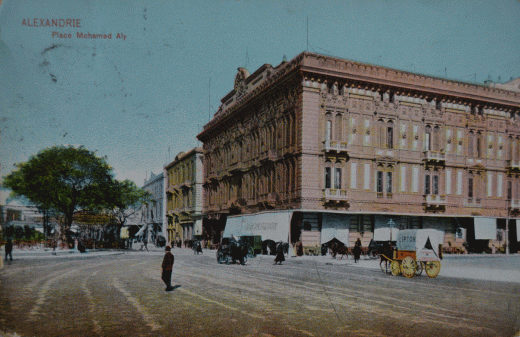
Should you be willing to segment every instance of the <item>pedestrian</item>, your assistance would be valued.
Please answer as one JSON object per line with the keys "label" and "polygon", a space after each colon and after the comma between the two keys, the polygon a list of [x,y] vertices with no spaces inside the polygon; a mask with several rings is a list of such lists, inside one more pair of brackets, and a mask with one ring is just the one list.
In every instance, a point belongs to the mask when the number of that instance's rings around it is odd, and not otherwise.
{"label": "pedestrian", "polygon": [[9,256],[11,262],[13,259],[12,254],[13,244],[11,239],[9,238],[8,237],[5,247],[5,261],[7,261],[7,257]]}
{"label": "pedestrian", "polygon": [[360,242],[356,242],[353,250],[354,260],[356,264],[359,261],[362,250],[361,247],[361,242],[359,241]]}
{"label": "pedestrian", "polygon": [[283,243],[281,242],[277,244],[276,251],[276,256],[274,261],[275,266],[278,262],[281,266],[282,264],[282,262],[285,261],[283,246]]}
{"label": "pedestrian", "polygon": [[147,247],[147,241],[145,238],[142,242],[141,246],[140,251],[144,251],[142,250],[146,249],[146,251],[149,251]]}
{"label": "pedestrian", "polygon": [[174,257],[172,253],[171,252],[171,247],[166,245],[165,249],[165,253],[166,251],[162,264],[162,279],[166,286],[165,292],[166,291],[171,291],[174,289],[171,285],[171,278],[173,269],[174,261]]}

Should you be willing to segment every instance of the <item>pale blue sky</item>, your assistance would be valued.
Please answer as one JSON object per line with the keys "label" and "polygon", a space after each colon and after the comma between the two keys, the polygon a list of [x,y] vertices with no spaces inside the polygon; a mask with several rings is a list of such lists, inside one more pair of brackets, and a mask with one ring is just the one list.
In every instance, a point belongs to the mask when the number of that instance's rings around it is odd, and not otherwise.
{"label": "pale blue sky", "polygon": [[[335,1],[94,1],[4,0],[0,7],[0,176],[8,175],[16,162],[24,161],[43,148],[59,144],[82,145],[107,157],[119,179],[131,178],[141,186],[146,174],[158,173],[168,160],[168,148],[171,161],[177,153],[197,146],[196,134],[208,120],[208,84],[211,77],[211,115],[218,109],[221,98],[231,90],[237,68],[245,66],[252,72],[265,63],[279,64],[285,54],[289,60],[307,48],[307,17],[309,21],[309,50],[338,57],[415,72],[454,79],[481,83],[490,75],[496,82],[500,75],[503,82],[520,76],[520,0],[497,0]],[[82,28],[27,27],[22,25],[23,19],[80,18]],[[110,40],[77,39],[76,32],[113,33]],[[73,39],[52,38],[52,31],[73,34]],[[118,32],[127,36],[125,41],[114,38]]]}

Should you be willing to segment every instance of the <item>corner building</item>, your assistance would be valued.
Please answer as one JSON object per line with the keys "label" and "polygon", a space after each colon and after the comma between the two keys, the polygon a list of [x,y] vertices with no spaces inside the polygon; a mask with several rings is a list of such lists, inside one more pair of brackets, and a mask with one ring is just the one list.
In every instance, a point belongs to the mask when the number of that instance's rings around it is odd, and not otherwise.
{"label": "corner building", "polygon": [[163,174],[166,178],[165,185],[166,202],[167,234],[168,243],[173,242],[179,246],[183,245],[185,246],[192,240],[196,238],[200,239],[202,234],[202,204],[203,192],[202,188],[203,166],[202,162],[203,158],[202,149],[197,147],[187,152],[182,152],[177,155],[174,160],[163,168]]}
{"label": "corner building", "polygon": [[[204,210],[209,217],[219,220],[224,235],[264,235],[275,241],[301,242],[307,252],[315,250],[334,237],[351,247],[359,237],[366,248],[377,228],[434,228],[444,232],[444,246],[447,251],[464,251],[463,243],[467,241],[470,250],[505,249],[505,236],[509,236],[511,249],[517,249],[518,236],[515,218],[520,212],[520,93],[502,89],[432,77],[305,52],[275,67],[266,64],[250,75],[246,69],[239,68],[232,91],[222,99],[220,108],[197,138],[202,141],[205,155]],[[267,232],[278,231],[275,237]]]}

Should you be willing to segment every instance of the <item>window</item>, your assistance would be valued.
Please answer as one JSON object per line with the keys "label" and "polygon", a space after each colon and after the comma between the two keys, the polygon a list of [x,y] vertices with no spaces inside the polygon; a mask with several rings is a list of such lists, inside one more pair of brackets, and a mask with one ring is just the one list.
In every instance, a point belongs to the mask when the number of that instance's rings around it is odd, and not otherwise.
{"label": "window", "polygon": [[439,151],[440,147],[439,145],[440,143],[440,128],[438,127],[434,127],[433,132],[431,149],[434,151]]}
{"label": "window", "polygon": [[330,189],[331,187],[331,169],[330,167],[326,167],[325,170],[325,187],[326,189]]}
{"label": "window", "polygon": [[427,151],[431,151],[432,149],[432,131],[430,126],[426,126],[425,129],[425,150]]}
{"label": "window", "polygon": [[430,175],[428,174],[426,175],[425,176],[425,192],[424,190],[425,195],[429,195],[430,193]]}
{"label": "window", "polygon": [[331,120],[327,120],[326,123],[325,136],[325,140],[330,141],[332,136],[332,122]]}
{"label": "window", "polygon": [[342,116],[343,115],[339,114],[335,116],[335,138],[337,141],[341,141],[342,139]]}
{"label": "window", "polygon": [[512,184],[511,180],[508,180],[507,193],[507,199],[510,200],[512,199]]}
{"label": "window", "polygon": [[438,195],[439,193],[439,176],[437,172],[433,172],[433,173],[428,172],[425,176],[425,186],[424,194],[426,195],[430,195],[430,194],[434,195]]}
{"label": "window", "polygon": [[377,171],[377,192],[379,193],[383,193],[383,172],[381,171]]}
{"label": "window", "polygon": [[330,94],[334,94],[334,83],[329,83],[327,85],[329,95]]}
{"label": "window", "polygon": [[386,141],[386,145],[388,149],[393,149],[393,126],[390,122],[388,126],[387,125],[387,130],[386,134],[387,138]]}
{"label": "window", "polygon": [[388,193],[392,193],[392,172],[386,172],[386,192]]}
{"label": "window", "polygon": [[468,155],[469,157],[473,157],[474,155],[474,150],[475,134],[472,132],[469,133],[468,146]]}
{"label": "window", "polygon": [[468,198],[473,198],[474,194],[474,184],[473,177],[469,177],[471,178],[468,178]]}
{"label": "window", "polygon": [[342,175],[341,168],[336,168],[335,171],[334,184],[334,188],[337,189],[341,189],[341,179]]}
{"label": "window", "polygon": [[434,195],[438,195],[439,193],[439,176],[437,175],[433,175],[433,187],[432,194]]}
{"label": "window", "polygon": [[477,142],[476,151],[477,149],[477,158],[482,158],[483,151],[482,150],[482,145],[483,141],[482,138],[482,134],[478,133],[476,140]]}

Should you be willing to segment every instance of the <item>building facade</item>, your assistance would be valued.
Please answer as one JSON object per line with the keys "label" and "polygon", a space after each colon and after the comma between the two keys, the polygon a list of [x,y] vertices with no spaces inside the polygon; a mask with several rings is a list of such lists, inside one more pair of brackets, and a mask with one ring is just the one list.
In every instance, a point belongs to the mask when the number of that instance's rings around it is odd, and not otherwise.
{"label": "building facade", "polygon": [[152,172],[149,179],[145,179],[144,184],[142,188],[150,193],[152,197],[152,202],[148,204],[143,205],[141,210],[142,222],[144,228],[143,231],[147,231],[145,237],[148,242],[155,242],[158,235],[163,235],[164,193],[164,177],[163,172],[156,174]]}
{"label": "building facade", "polygon": [[167,220],[168,242],[180,242],[183,244],[202,235],[202,202],[203,190],[202,186],[203,172],[203,154],[201,148],[194,148],[186,153],[182,152],[177,155],[174,161],[164,167],[164,174],[166,178],[166,212]]}
{"label": "building facade", "polygon": [[[205,150],[205,210],[208,216],[220,219],[228,234],[226,222],[234,226],[232,231],[259,235],[277,226],[287,232],[282,237],[293,244],[300,242],[307,248],[317,247],[335,237],[349,245],[359,238],[365,247],[373,237],[375,229],[389,227],[402,228],[434,228],[444,232],[444,247],[461,248],[465,241],[476,251],[504,245],[506,232],[517,250],[516,224],[510,220],[520,215],[520,93],[502,89],[432,77],[305,52],[275,67],[264,65],[252,74],[239,67],[233,90],[222,99],[220,108],[198,136]],[[289,214],[288,225],[276,221],[269,225],[269,219],[281,212]],[[249,230],[239,229],[238,222],[248,225]]]}

